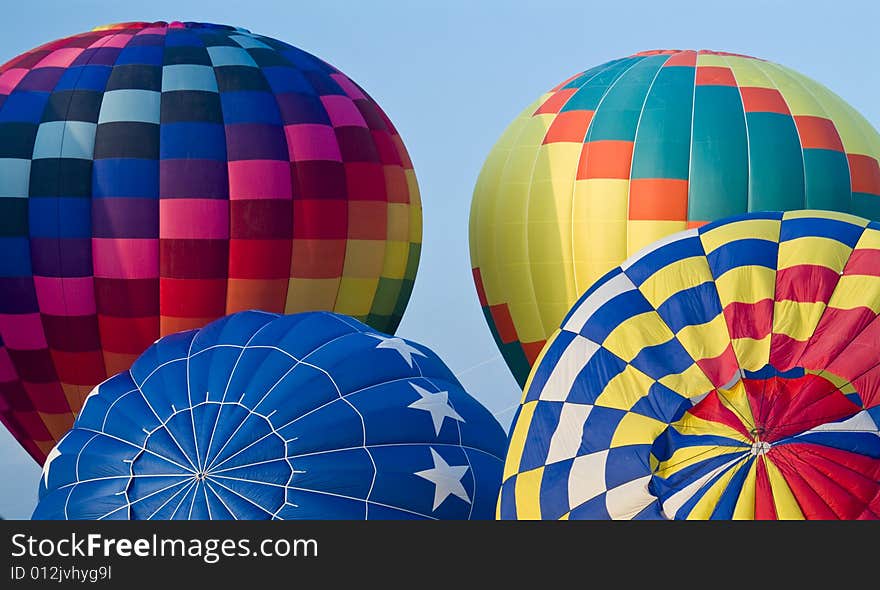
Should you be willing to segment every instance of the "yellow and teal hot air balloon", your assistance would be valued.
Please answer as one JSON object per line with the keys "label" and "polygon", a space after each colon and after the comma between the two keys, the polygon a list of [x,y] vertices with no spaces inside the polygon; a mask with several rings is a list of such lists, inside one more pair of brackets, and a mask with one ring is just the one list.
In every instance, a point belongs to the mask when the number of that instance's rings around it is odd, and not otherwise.
{"label": "yellow and teal hot air balloon", "polygon": [[475,188],[470,221],[471,259],[476,286],[488,323],[508,365],[522,386],[545,341],[577,298],[604,273],[647,244],[675,232],[745,212],[810,208],[845,212],[880,220],[880,135],[858,112],[826,87],[786,67],[751,57],[713,51],[647,51],[609,62],[576,75],[541,96],[509,126],[487,158]]}

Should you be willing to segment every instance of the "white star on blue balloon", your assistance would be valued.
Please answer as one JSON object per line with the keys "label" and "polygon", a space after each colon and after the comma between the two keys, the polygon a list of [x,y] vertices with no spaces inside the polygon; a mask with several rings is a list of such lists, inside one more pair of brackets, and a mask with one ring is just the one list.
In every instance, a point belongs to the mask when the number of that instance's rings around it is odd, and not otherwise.
{"label": "white star on blue balloon", "polygon": [[471,501],[461,481],[462,478],[469,469],[469,465],[450,466],[434,449],[430,447],[434,468],[417,472],[413,474],[431,482],[435,485],[435,491],[432,511],[434,511],[451,495],[458,497],[470,505]]}
{"label": "white star on blue balloon", "polygon": [[444,421],[447,417],[459,422],[466,422],[452,407],[448,401],[448,391],[440,391],[433,393],[413,383],[409,383],[421,397],[407,406],[410,408],[421,410],[430,413],[435,430],[435,435],[439,436],[440,431]]}
{"label": "white star on blue balloon", "polygon": [[386,337],[376,334],[367,334],[367,335],[380,341],[376,348],[382,348],[394,350],[400,354],[411,368],[413,365],[412,355],[415,354],[423,357],[427,357],[424,353],[412,346],[402,339],[397,337]]}

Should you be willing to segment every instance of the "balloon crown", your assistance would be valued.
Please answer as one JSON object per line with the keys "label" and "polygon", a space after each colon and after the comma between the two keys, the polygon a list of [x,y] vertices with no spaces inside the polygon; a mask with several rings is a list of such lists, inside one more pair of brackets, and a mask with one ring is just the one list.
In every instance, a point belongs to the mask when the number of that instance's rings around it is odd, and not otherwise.
{"label": "balloon crown", "polygon": [[720,51],[705,49],[696,50],[684,49],[653,49],[651,50],[645,50],[633,54],[633,56],[671,55],[682,53],[687,53],[701,55],[713,55],[718,56],[741,57],[743,58],[764,60],[753,56],[734,52]]}
{"label": "balloon crown", "polygon": [[161,28],[167,28],[176,29],[180,28],[193,29],[214,29],[232,31],[237,31],[251,33],[248,29],[229,25],[188,21],[156,21],[152,22],[144,21],[133,21],[129,22],[113,23],[97,26],[91,30],[96,31],[130,29]]}

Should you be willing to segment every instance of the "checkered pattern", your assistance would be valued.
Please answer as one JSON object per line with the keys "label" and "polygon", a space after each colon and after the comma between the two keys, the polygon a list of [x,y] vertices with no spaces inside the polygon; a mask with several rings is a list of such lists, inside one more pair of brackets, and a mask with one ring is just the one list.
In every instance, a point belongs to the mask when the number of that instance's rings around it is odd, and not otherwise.
{"label": "checkered pattern", "polygon": [[480,301],[492,333],[515,377],[522,386],[544,343],[575,300],[600,276],[646,245],[675,232],[748,211],[819,209],[849,212],[870,219],[880,219],[880,135],[857,112],[823,86],[785,67],[746,56],[706,51],[654,51],[614,60],[570,78],[539,98],[510,125],[487,158],[475,188],[471,216],[471,261]]}
{"label": "checkered pattern", "polygon": [[[880,224],[842,213],[801,210],[782,213],[753,213],[680,232],[648,246],[600,279],[572,308],[545,349],[529,379],[512,431],[498,511],[500,518],[639,518],[824,517],[851,518],[880,517],[879,495],[880,453],[880,361],[875,344],[880,296],[876,265],[865,263],[880,254]],[[838,451],[850,472],[834,475],[844,491],[835,491],[820,475]],[[812,442],[834,449],[792,462],[788,455],[802,453],[794,445]],[[752,452],[762,441],[773,446],[765,461]],[[830,511],[813,505],[812,493],[836,508]],[[873,497],[864,483],[873,479]]]}
{"label": "checkered pattern", "polygon": [[52,42],[17,57],[0,67],[0,245],[5,253],[0,265],[0,401],[2,421],[40,463],[54,443],[70,426],[88,391],[105,377],[127,369],[136,356],[161,335],[201,326],[223,315],[248,308],[287,313],[330,309],[353,316],[388,334],[395,331],[411,292],[420,252],[421,210],[414,170],[398,133],[379,106],[349,78],[317,57],[277,40],[224,25],[156,22],[113,25]]}

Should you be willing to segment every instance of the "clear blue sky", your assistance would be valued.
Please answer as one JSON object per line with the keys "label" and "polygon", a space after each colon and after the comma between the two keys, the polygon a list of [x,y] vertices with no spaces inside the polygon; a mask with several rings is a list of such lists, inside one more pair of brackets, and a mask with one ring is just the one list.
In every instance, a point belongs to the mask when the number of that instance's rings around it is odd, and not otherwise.
{"label": "clear blue sky", "polygon": [[[167,0],[131,1],[61,0],[3,3],[0,42],[0,62],[47,41],[113,22],[141,20],[188,20],[235,25],[291,43],[333,64],[359,83],[379,102],[400,131],[414,163],[424,205],[424,246],[414,293],[397,334],[430,346],[444,358],[470,392],[492,410],[506,428],[521,395],[495,347],[481,313],[471,278],[467,239],[471,193],[482,162],[501,132],[517,113],[540,94],[572,74],[617,57],[655,48],[710,49],[743,53],[781,63],[826,84],[880,128],[880,46],[877,42],[880,6],[877,0],[842,0],[832,3],[809,0],[741,0],[722,3],[636,0],[484,1],[470,0],[418,1],[348,0],[279,1]],[[6,518],[29,518],[35,504],[39,468],[3,429],[0,433],[0,515]]]}

